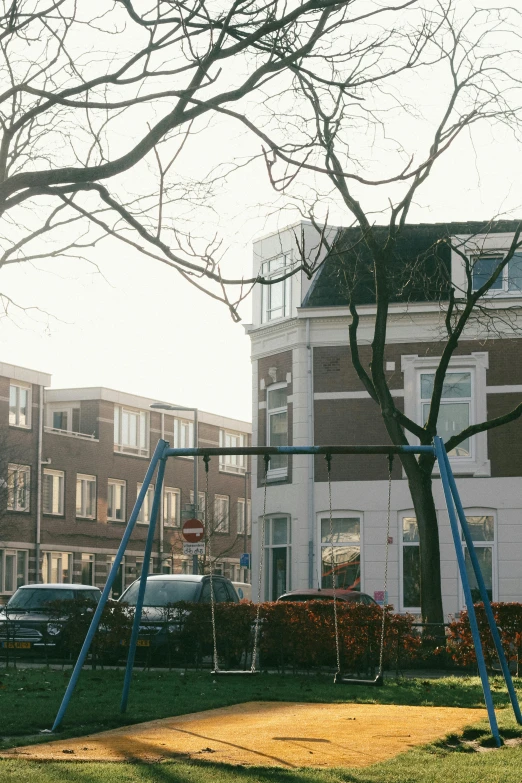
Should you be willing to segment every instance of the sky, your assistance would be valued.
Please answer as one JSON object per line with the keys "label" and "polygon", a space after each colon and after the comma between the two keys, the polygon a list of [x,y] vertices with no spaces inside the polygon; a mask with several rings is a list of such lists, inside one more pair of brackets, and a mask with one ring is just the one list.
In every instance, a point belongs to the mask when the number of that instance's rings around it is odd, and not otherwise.
{"label": "sky", "polygon": [[[8,316],[0,320],[0,360],[52,374],[52,388],[103,386],[245,420],[251,420],[251,381],[250,342],[243,328],[251,319],[251,300],[241,306],[242,323],[234,323],[224,305],[207,298],[182,279],[175,271],[112,240],[99,245],[92,255],[98,269],[85,262],[60,259],[33,265],[25,264],[1,269],[0,288],[22,307],[38,306],[42,312],[11,307]],[[522,170],[521,146],[506,129],[498,127],[463,136],[437,165],[428,184],[419,191],[410,214],[410,222],[488,219],[500,213],[510,217],[522,216],[520,185]],[[260,236],[295,222],[300,216],[295,202],[272,191],[261,159],[248,167],[239,169],[220,184],[214,198],[212,216],[204,212],[202,235],[216,232],[221,236],[224,272],[251,274],[253,241]],[[205,134],[191,138],[184,164],[192,176],[225,160],[240,163],[249,155],[260,153],[260,142],[221,118]],[[437,110],[438,74],[426,72],[412,87],[412,97],[424,105],[425,118]],[[321,204],[323,216],[328,205],[330,223],[346,226],[349,217],[337,197],[330,197]],[[416,132],[413,121],[404,117],[396,119],[402,133],[414,139]],[[375,195],[368,194],[364,203],[370,209]]]}

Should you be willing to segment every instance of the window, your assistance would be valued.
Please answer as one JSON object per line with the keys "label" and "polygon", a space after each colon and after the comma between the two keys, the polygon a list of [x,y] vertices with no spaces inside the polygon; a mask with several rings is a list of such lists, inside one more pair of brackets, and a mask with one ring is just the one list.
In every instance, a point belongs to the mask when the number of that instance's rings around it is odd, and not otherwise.
{"label": "window", "polygon": [[[495,521],[493,515],[466,516],[477,557],[490,601],[497,600],[496,592],[495,553]],[[465,559],[466,570],[470,585],[473,602],[481,601],[480,593],[467,547],[462,536]],[[464,605],[463,595],[461,604]]]}
{"label": "window", "polygon": [[265,528],[265,551],[264,555],[265,561],[265,580],[264,589],[266,601],[276,600],[281,595],[291,589],[290,560],[290,519],[286,516],[274,516],[266,519]]}
{"label": "window", "polygon": [[47,420],[51,428],[63,432],[67,432],[80,433],[80,407],[77,405],[76,407],[68,406],[64,406],[48,408]]}
{"label": "window", "polygon": [[[140,578],[142,574],[143,570],[144,558],[142,557],[136,557],[136,579]],[[148,576],[154,573],[153,559],[151,556],[149,563],[148,572]]]}
{"label": "window", "polygon": [[[333,569],[335,573],[335,582],[337,588],[361,590],[361,561],[360,552],[361,530],[361,518],[356,516],[336,517],[332,519],[332,532],[330,528],[330,518],[321,517],[321,557],[322,569],[321,584],[323,588],[333,588]],[[332,565],[332,553],[333,555],[333,568]]]}
{"label": "window", "polygon": [[[515,295],[519,295],[522,291],[522,254],[516,252],[490,287],[487,293],[492,295],[501,293]],[[493,253],[485,255],[479,255],[471,258],[472,268],[472,276],[473,290],[476,291],[484,285],[502,262],[505,256],[501,253]]]}
{"label": "window", "polygon": [[[149,524],[151,516],[154,494],[154,485],[149,485],[136,521],[142,524]],[[143,485],[140,482],[137,486],[138,496]]]}
{"label": "window", "polygon": [[121,406],[114,406],[114,447],[115,451],[142,456],[149,456],[149,416],[148,412],[128,409]]}
{"label": "window", "polygon": [[28,551],[24,550],[15,550],[8,549],[4,550],[0,550],[0,592],[5,593],[14,593],[19,586],[27,583]]}
{"label": "window", "polygon": [[72,583],[73,563],[73,557],[72,553],[54,552],[44,552],[42,563],[42,579],[43,583]]}
{"label": "window", "polygon": [[[271,386],[267,390],[267,445],[275,447],[288,446],[288,420],[287,389],[286,385]],[[288,455],[273,455],[270,459],[268,474],[268,479],[286,478],[288,471]]]}
{"label": "window", "polygon": [[163,501],[163,521],[165,526],[169,526],[180,527],[180,490],[176,488],[165,487]]}
{"label": "window", "polygon": [[30,467],[22,465],[8,464],[7,501],[7,507],[9,511],[28,512],[30,509]]}
{"label": "window", "polygon": [[126,482],[122,480],[108,479],[108,486],[107,509],[107,519],[111,521],[124,521],[125,516]]}
{"label": "window", "polygon": [[[192,511],[197,518],[204,519],[205,513],[206,504],[205,497],[205,492],[198,492],[198,508]],[[190,493],[189,495],[190,499],[190,503],[193,507],[194,501],[194,491],[190,489]]]}
{"label": "window", "polygon": [[215,495],[214,504],[214,523],[213,528],[215,532],[222,533],[229,533],[229,496],[221,495]]}
{"label": "window", "polygon": [[94,554],[81,553],[81,584],[88,585],[95,585],[94,577],[95,579],[94,570],[95,558]]}
{"label": "window", "polygon": [[[237,505],[237,534],[245,534],[245,502],[244,498],[238,498]],[[246,529],[247,535],[251,535],[251,501],[247,499],[246,514]]]}
{"label": "window", "polygon": [[43,513],[47,514],[60,515],[64,515],[64,472],[48,469],[43,469],[43,476],[42,490],[43,494]]}
{"label": "window", "polygon": [[[194,425],[192,421],[176,418],[174,418],[174,448],[194,448]],[[194,459],[191,457],[184,457],[188,459]]]}
{"label": "window", "polygon": [[31,427],[31,387],[13,383],[10,384],[9,405],[9,425],[27,428]]}
{"label": "window", "polygon": [[[437,424],[437,434],[446,441],[469,426],[471,422],[472,398],[472,375],[471,371],[461,372],[448,371],[444,379],[442,393],[440,409]],[[420,387],[420,395],[423,423],[427,420],[429,414],[431,397],[433,392],[435,373],[419,373]],[[471,458],[471,450],[470,439],[466,439],[448,454],[452,457]]]}
{"label": "window", "polygon": [[92,519],[96,519],[96,477],[82,474],[77,474],[76,487],[76,517]]}
{"label": "window", "polygon": [[[219,469],[223,471],[237,473],[245,473],[247,460],[246,455],[220,455],[219,460]],[[219,435],[219,442],[220,448],[244,448],[247,444],[247,440],[245,435],[241,433],[236,433],[220,430]]]}
{"label": "window", "polygon": [[420,588],[421,582],[420,559],[419,532],[416,518],[412,517],[404,517],[402,521],[402,609],[406,610],[419,612],[421,603],[421,593]]}
{"label": "window", "polygon": [[[271,285],[262,285],[262,322],[264,323],[289,316],[291,312],[291,285],[292,277],[286,279]],[[291,270],[292,265],[290,254],[284,254],[263,263],[261,267],[261,274],[266,278],[276,278],[280,277]]]}

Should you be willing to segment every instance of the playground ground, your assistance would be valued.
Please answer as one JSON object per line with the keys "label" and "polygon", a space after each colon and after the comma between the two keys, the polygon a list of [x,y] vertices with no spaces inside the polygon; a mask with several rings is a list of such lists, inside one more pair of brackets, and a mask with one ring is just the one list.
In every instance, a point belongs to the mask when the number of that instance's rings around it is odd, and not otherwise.
{"label": "playground ground", "polygon": [[[249,678],[213,678],[208,672],[135,672],[128,712],[120,716],[119,703],[123,678],[123,671],[84,671],[58,736],[39,735],[38,731],[51,726],[71,672],[52,669],[15,669],[0,670],[1,751],[48,741],[58,741],[61,761],[28,760],[17,757],[0,759],[0,781],[52,783],[65,780],[80,783],[141,783],[147,781],[208,783],[360,783],[428,783],[443,780],[459,783],[520,783],[522,763],[522,727],[516,726],[501,679],[492,682],[499,723],[506,745],[498,751],[492,745],[478,678],[466,677],[389,679],[383,688],[334,686],[329,677],[264,674]],[[271,741],[278,737],[277,747],[290,746],[296,755],[287,762],[264,764],[254,757],[242,759],[216,753],[215,736],[204,744],[198,735],[190,752],[149,754],[145,761],[128,754],[125,761],[110,762],[73,760],[75,753],[61,752],[90,746],[86,743],[67,744],[70,739],[100,732],[164,718],[192,715],[183,719],[186,729],[189,721],[209,718],[193,714],[218,708],[216,725],[224,730],[223,707],[239,704],[235,728],[220,739],[262,750],[250,729],[264,710],[269,719],[257,721],[269,725]],[[378,726],[376,717],[367,720],[374,734],[365,752],[373,755],[363,768],[355,763],[347,727],[362,726],[364,717],[373,713],[382,720]],[[296,719],[285,725],[277,716],[296,709],[290,705],[314,705],[323,713],[306,724]],[[314,766],[310,758],[321,747],[328,757],[329,746],[343,746],[345,755]],[[418,716],[427,710],[435,719],[426,723],[432,734],[414,734],[421,722]],[[406,742],[382,757],[381,749],[391,741],[394,734]],[[301,740],[312,737],[319,741],[304,748]],[[407,720],[402,729],[397,721],[400,712]],[[166,722],[167,735],[174,733],[172,723]],[[515,680],[521,697],[522,681]]]}

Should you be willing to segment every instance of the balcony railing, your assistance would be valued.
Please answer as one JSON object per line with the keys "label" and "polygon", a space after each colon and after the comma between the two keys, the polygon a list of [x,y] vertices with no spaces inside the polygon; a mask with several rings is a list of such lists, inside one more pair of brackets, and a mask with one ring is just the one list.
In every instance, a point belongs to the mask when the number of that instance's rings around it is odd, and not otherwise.
{"label": "balcony railing", "polygon": [[45,426],[43,430],[47,433],[56,434],[69,437],[93,441],[98,441],[94,434],[89,434],[60,429],[48,426]]}

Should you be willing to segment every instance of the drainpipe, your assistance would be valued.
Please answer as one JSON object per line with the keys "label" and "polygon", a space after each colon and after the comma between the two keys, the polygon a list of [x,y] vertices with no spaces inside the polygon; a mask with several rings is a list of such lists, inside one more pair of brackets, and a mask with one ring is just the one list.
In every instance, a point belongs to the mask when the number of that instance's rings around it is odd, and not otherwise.
{"label": "drainpipe", "polygon": [[[159,517],[159,555],[160,573],[163,573],[164,540],[164,492],[162,491],[160,499]],[[161,440],[164,440],[165,430],[165,415],[163,411],[161,413]]]}
{"label": "drainpipe", "polygon": [[35,542],[35,579],[36,583],[40,583],[40,556],[41,534],[42,500],[42,458],[43,436],[44,395],[44,386],[39,386],[39,413],[37,443],[37,482],[36,505],[36,519]]}
{"label": "drainpipe", "polygon": [[[314,542],[315,528],[314,463],[314,456],[309,454],[308,461],[308,574],[308,584],[309,588],[314,588],[314,575],[313,571],[314,563]],[[307,372],[307,390],[308,442],[311,446],[314,442],[313,396],[313,374],[312,349],[310,339],[310,318],[306,318],[306,325]]]}

